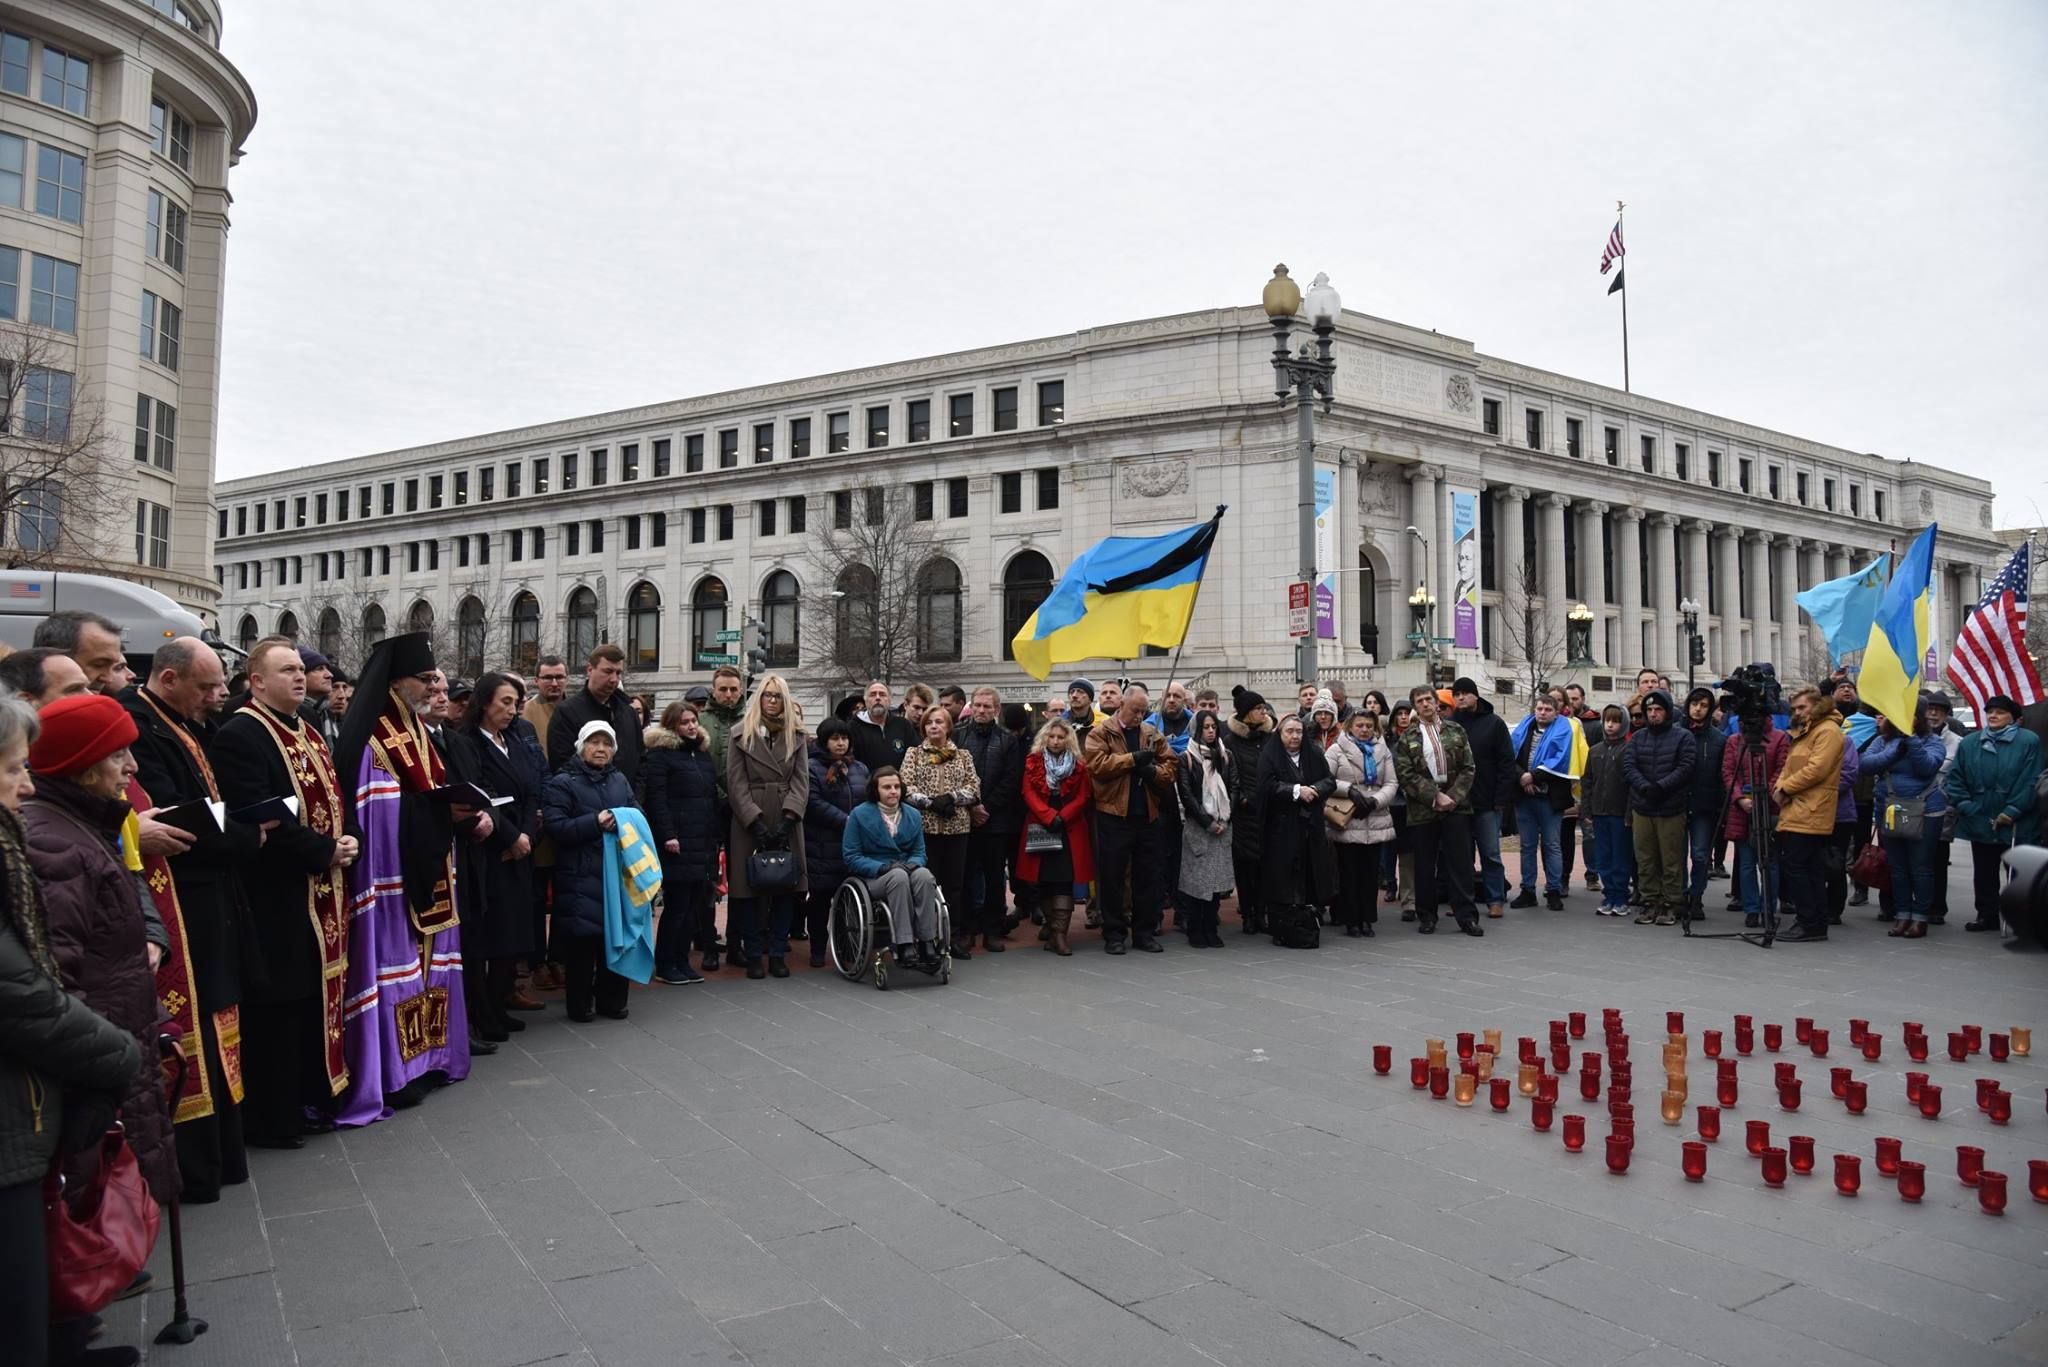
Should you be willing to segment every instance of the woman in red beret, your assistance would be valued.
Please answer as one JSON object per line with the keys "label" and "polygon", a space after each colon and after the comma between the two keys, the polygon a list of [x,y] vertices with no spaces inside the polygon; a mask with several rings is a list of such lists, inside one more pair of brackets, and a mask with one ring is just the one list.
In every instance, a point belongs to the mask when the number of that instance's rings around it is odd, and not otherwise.
{"label": "woman in red beret", "polygon": [[[67,991],[142,1043],[143,1058],[155,1058],[157,1026],[163,1016],[155,988],[151,933],[142,885],[123,858],[121,838],[132,809],[123,797],[136,767],[129,749],[139,732],[119,702],[100,694],[81,694],[60,699],[39,713],[40,734],[28,752],[36,792],[23,806],[30,863],[41,885],[50,945]],[[170,1119],[157,1069],[143,1068],[122,1098],[119,1115],[142,1174],[159,1203],[168,1204],[179,1196],[179,1177]],[[67,1176],[86,1177],[99,1152],[91,1148],[67,1164]]]}

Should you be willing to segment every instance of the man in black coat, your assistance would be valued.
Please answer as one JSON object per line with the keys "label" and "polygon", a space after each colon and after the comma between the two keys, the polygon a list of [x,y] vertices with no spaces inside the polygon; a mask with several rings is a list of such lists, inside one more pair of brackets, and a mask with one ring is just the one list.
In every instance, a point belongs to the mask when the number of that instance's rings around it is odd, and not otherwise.
{"label": "man in black coat", "polygon": [[[1458,678],[1452,687],[1455,719],[1466,732],[1474,754],[1475,778],[1472,790],[1472,829],[1478,857],[1478,876],[1490,917],[1500,918],[1506,898],[1506,874],[1500,852],[1502,811],[1515,801],[1516,765],[1510,729],[1483,697],[1474,679]],[[1515,906],[1535,906],[1533,890],[1525,888]]]}
{"label": "man in black coat", "polygon": [[585,724],[596,719],[610,725],[618,741],[613,767],[637,788],[642,748],[642,728],[622,686],[626,655],[618,645],[607,643],[598,646],[588,657],[584,690],[562,700],[553,710],[546,738],[546,751],[550,773],[558,773],[575,755],[577,734]]}
{"label": "man in black coat", "polygon": [[329,1113],[347,1078],[342,1039],[347,932],[346,869],[357,853],[327,745],[301,711],[306,670],[290,640],[275,636],[257,643],[248,658],[250,702],[220,725],[208,751],[225,803],[234,811],[276,798],[297,799],[297,817],[266,826],[262,845],[239,873],[249,900],[242,1008],[245,1127],[249,1144],[267,1148],[302,1148],[308,1110]]}
{"label": "man in black coat", "polygon": [[1001,700],[997,689],[985,685],[973,691],[967,719],[956,740],[974,758],[982,803],[972,810],[966,882],[970,890],[977,889],[972,925],[990,948],[998,948],[1014,922],[1009,919],[1005,887],[1018,850],[1023,821],[1022,792],[1023,747],[1000,723]]}
{"label": "man in black coat", "polygon": [[[140,783],[160,809],[222,796],[205,749],[211,737],[204,720],[226,693],[225,675],[219,657],[199,639],[181,636],[157,648],[147,679],[127,689],[120,698],[140,732],[133,749]],[[196,834],[190,849],[168,857],[196,989],[210,1019],[241,1005],[241,891],[237,870],[253,861],[265,838],[258,828],[229,820],[224,831],[208,819],[192,823]],[[204,1057],[214,1103],[213,1113],[175,1127],[184,1201],[200,1203],[218,1199],[220,1187],[246,1181],[248,1173],[240,1108],[231,1091],[222,1042],[208,1029]]]}
{"label": "man in black coat", "polygon": [[878,680],[870,683],[865,691],[862,710],[854,714],[851,721],[853,755],[872,772],[883,766],[900,767],[905,751],[918,740],[916,724],[890,709],[891,689],[887,683]]}

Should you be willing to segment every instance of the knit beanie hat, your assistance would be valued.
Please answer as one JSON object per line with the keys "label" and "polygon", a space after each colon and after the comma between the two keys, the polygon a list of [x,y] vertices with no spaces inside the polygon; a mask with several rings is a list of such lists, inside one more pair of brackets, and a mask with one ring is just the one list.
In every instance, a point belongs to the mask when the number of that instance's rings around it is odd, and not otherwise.
{"label": "knit beanie hat", "polygon": [[1080,690],[1085,692],[1092,701],[1096,696],[1096,688],[1092,681],[1085,678],[1077,678],[1070,683],[1067,690],[1069,696],[1073,691]]}
{"label": "knit beanie hat", "polygon": [[68,777],[80,772],[137,740],[139,732],[132,718],[114,698],[97,694],[80,694],[60,698],[39,712],[40,735],[28,754],[32,771],[54,777]]}
{"label": "knit beanie hat", "polygon": [[1310,716],[1322,713],[1329,713],[1333,718],[1340,714],[1333,693],[1327,688],[1318,691],[1310,708]]}
{"label": "knit beanie hat", "polygon": [[1254,710],[1267,705],[1266,699],[1259,693],[1242,685],[1232,687],[1231,693],[1235,717],[1240,720],[1246,719]]}

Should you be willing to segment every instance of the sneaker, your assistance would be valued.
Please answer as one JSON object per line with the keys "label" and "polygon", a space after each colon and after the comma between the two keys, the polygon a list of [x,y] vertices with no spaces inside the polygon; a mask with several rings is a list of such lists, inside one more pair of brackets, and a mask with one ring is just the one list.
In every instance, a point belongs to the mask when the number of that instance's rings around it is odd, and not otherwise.
{"label": "sneaker", "polygon": [[1562,910],[1564,906],[1564,900],[1562,892],[1552,891],[1545,894],[1545,902],[1548,910]]}
{"label": "sneaker", "polygon": [[721,956],[719,952],[714,950],[704,954],[702,960],[702,967],[704,972],[717,972],[721,966]]}
{"label": "sneaker", "polygon": [[1788,929],[1780,932],[1775,937],[1779,943],[1796,943],[1827,942],[1828,936],[1825,926],[1814,930],[1797,924]]}
{"label": "sneaker", "polygon": [[1537,905],[1537,896],[1532,889],[1524,887],[1508,905],[1513,909],[1521,909],[1532,908]]}
{"label": "sneaker", "polygon": [[1124,942],[1120,940],[1105,941],[1104,949],[1106,954],[1120,956],[1126,954],[1126,947]]}
{"label": "sneaker", "polygon": [[1656,923],[1658,914],[1654,908],[1645,908],[1634,920],[1635,925],[1650,925]]}
{"label": "sneaker", "polygon": [[701,981],[699,977],[685,966],[681,967],[670,965],[657,968],[654,974],[655,980],[668,985],[681,985],[694,980]]}
{"label": "sneaker", "polygon": [[1598,875],[1589,871],[1584,878],[1585,887],[1590,891],[1600,891],[1600,883]]}
{"label": "sneaker", "polygon": [[809,954],[809,966],[813,969],[821,969],[827,966],[827,955],[824,950],[814,947]]}
{"label": "sneaker", "polygon": [[1625,915],[1626,911],[1624,907],[1608,904],[1604,904],[1597,908],[1597,915],[1605,917],[1619,917]]}
{"label": "sneaker", "polygon": [[1674,926],[1677,922],[1675,914],[1667,908],[1659,911],[1654,918],[1653,924],[1659,926]]}
{"label": "sneaker", "polygon": [[1745,929],[1759,929],[1762,925],[1762,916],[1757,913],[1750,913],[1745,915],[1744,922]]}

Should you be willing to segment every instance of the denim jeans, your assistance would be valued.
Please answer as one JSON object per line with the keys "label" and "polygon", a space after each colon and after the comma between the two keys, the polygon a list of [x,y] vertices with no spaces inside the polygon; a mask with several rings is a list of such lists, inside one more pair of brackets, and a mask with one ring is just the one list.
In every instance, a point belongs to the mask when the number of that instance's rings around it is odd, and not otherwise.
{"label": "denim jeans", "polygon": [[1920,839],[1908,840],[1884,834],[1880,839],[1892,874],[1892,895],[1894,916],[1901,921],[1927,920],[1931,914],[1934,896],[1934,881],[1939,841],[1939,823],[1937,814],[1928,820],[1926,831]]}
{"label": "denim jeans", "polygon": [[1619,814],[1592,817],[1593,849],[1590,866],[1600,879],[1602,905],[1612,908],[1626,906],[1630,879],[1632,847],[1630,833],[1625,818]]}
{"label": "denim jeans", "polygon": [[1475,812],[1472,818],[1472,830],[1478,858],[1479,881],[1483,900],[1490,906],[1506,902],[1506,874],[1500,851],[1501,833],[1501,814],[1496,808]]}
{"label": "denim jeans", "polygon": [[1734,879],[1741,895],[1742,907],[1745,915],[1761,915],[1766,896],[1775,903],[1779,894],[1778,865],[1775,859],[1767,871],[1767,887],[1759,888],[1756,872],[1756,862],[1749,840],[1745,838],[1734,842],[1736,858]]}
{"label": "denim jeans", "polygon": [[1563,858],[1560,840],[1561,814],[1546,795],[1520,797],[1516,803],[1516,824],[1521,854],[1521,889],[1532,894],[1535,890],[1539,841],[1545,878],[1545,892],[1562,892]]}
{"label": "denim jeans", "polygon": [[1719,820],[1719,811],[1713,812],[1693,812],[1688,818],[1689,856],[1690,863],[1687,889],[1692,898],[1702,897],[1707,886],[1712,865],[1716,830]]}

